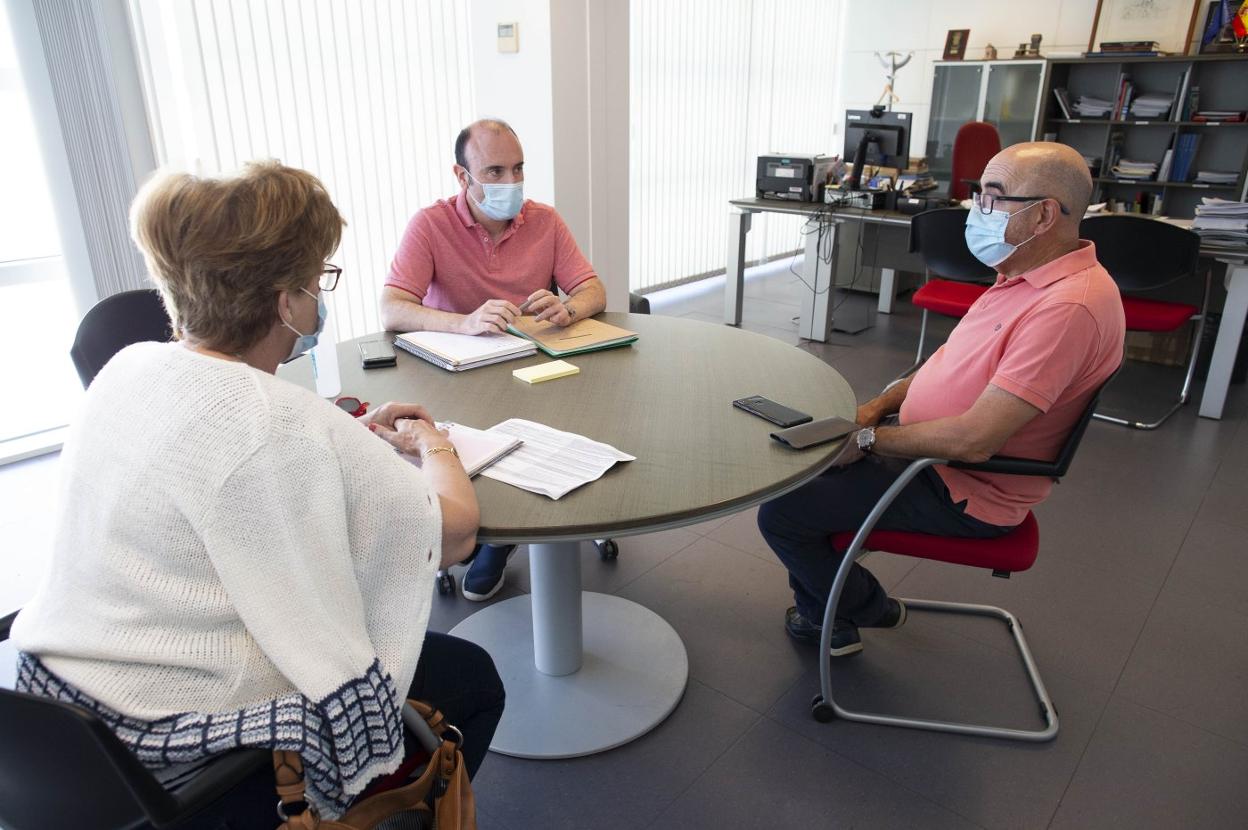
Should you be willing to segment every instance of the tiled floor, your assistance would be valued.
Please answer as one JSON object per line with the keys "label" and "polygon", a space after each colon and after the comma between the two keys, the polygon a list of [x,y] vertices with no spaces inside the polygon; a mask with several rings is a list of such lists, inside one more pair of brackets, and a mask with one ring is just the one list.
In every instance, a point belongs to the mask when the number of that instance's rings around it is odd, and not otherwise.
{"label": "tiled floor", "polygon": [[[968,569],[872,553],[867,562],[897,594],[1000,603],[1020,616],[1062,720],[1062,732],[1051,744],[1029,745],[810,719],[808,705],[818,686],[816,656],[786,638],[780,620],[790,600],[783,573],[753,526],[753,511],[693,527],[620,540],[620,560],[606,565],[588,547],[583,553],[586,588],[623,595],[657,611],[676,627],[688,649],[692,674],[684,701],[653,733],[614,751],[583,759],[539,763],[491,755],[475,783],[483,828],[787,828],[791,827],[1124,828],[1243,828],[1248,819],[1248,467],[1248,393],[1236,386],[1223,421],[1200,420],[1191,404],[1157,432],[1142,433],[1094,422],[1070,475],[1038,511],[1042,529],[1042,555],[1033,570],[1004,581]],[[918,615],[896,632],[865,632],[865,654],[837,668],[850,699],[946,717],[978,717],[1008,725],[1038,722],[1006,632],[998,626]],[[813,352],[844,374],[861,397],[871,395],[912,361],[919,317],[906,301],[860,336],[834,335],[831,344],[798,343],[795,325],[801,288],[784,264],[746,286],[745,325]],[[0,517],[5,591],[14,571],[33,574],[51,522],[53,459],[0,468]],[[722,324],[722,298],[715,288],[651,297],[656,311]],[[437,597],[431,628],[446,630],[479,606]],[[524,551],[511,562],[503,599],[528,589]],[[1132,366],[1133,385],[1179,384],[1176,373]],[[1129,407],[1139,396],[1121,387],[1109,395],[1111,407]]]}

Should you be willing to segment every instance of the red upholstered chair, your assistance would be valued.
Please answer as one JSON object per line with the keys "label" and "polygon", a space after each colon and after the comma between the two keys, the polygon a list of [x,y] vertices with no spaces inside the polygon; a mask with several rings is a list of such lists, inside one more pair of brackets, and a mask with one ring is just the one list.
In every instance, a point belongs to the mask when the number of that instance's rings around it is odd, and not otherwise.
{"label": "red upholstered chair", "polygon": [[971,121],[962,125],[956,134],[952,154],[952,179],[950,191],[951,197],[957,200],[970,198],[971,189],[966,180],[975,181],[979,180],[988,161],[1002,149],[998,132],[994,125],[980,121]]}
{"label": "red upholstered chair", "polygon": [[[856,533],[839,533],[832,538],[832,545],[847,551],[832,587],[824,615],[820,654],[828,655],[836,608],[852,564],[867,552],[873,550],[987,569],[997,576],[1005,576],[1028,569],[1036,560],[1039,548],[1039,527],[1031,511],[1015,530],[995,539],[950,538],[920,533],[874,530],[875,524],[906,485],[924,468],[947,462],[933,457],[915,460],[879,500]],[[1028,741],[1048,741],[1055,737],[1059,728],[1058,715],[1040,677],[1017,618],[1004,609],[992,606],[904,598],[907,609],[995,617],[1004,621],[1013,636],[1046,724],[1043,729],[1028,730],[846,710],[834,700],[829,658],[821,660],[821,691],[812,702],[812,716],[823,723],[836,717],[859,722]],[[1097,404],[1099,389],[1068,437],[1056,460],[1050,461],[997,457],[981,464],[950,463],[958,468],[1022,475],[1041,475],[1060,479],[1068,469]]]}
{"label": "red upholstered chair", "polygon": [[1205,269],[1200,305],[1152,299],[1136,294],[1154,290],[1183,279],[1196,280],[1200,278],[1199,257],[1200,238],[1194,232],[1154,219],[1137,216],[1112,215],[1085,219],[1080,225],[1080,236],[1096,244],[1097,259],[1116,282],[1122,294],[1127,331],[1166,333],[1176,331],[1191,320],[1197,321],[1184,379],[1177,401],[1155,421],[1145,422],[1096,413],[1095,418],[1139,429],[1156,429],[1188,400],[1195,370],[1196,359],[1203,333],[1210,290],[1210,273]]}
{"label": "red upholstered chair", "polygon": [[961,319],[996,278],[996,270],[984,265],[971,254],[965,242],[964,231],[968,210],[961,208],[942,208],[923,212],[913,217],[909,241],[909,252],[920,254],[926,266],[925,283],[912,295],[911,302],[923,310],[919,342],[915,362],[903,375],[917,369],[924,361],[924,345],[929,312]]}

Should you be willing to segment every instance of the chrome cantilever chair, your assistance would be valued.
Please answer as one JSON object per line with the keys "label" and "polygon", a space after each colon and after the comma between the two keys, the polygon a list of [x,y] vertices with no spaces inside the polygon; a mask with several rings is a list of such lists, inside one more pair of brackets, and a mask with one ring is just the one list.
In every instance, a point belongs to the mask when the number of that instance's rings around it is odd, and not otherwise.
{"label": "chrome cantilever chair", "polygon": [[1066,473],[1099,400],[1100,389],[1092,397],[1055,460],[1045,461],[998,456],[976,465],[932,458],[914,460],[895,483],[884,493],[856,533],[841,533],[831,537],[834,547],[847,550],[834,581],[825,610],[820,648],[823,657],[820,667],[821,692],[812,701],[812,717],[823,723],[838,717],[852,721],[972,735],[1038,742],[1054,739],[1059,729],[1058,715],[1047,692],[1016,617],[1006,610],[995,606],[902,598],[908,609],[994,617],[1003,621],[1013,636],[1046,725],[1037,731],[855,711],[841,706],[834,700],[829,651],[836,609],[852,564],[870,550],[989,569],[993,575],[1008,578],[1011,573],[1027,570],[1036,560],[1039,548],[1039,527],[1031,511],[1017,528],[995,539],[966,539],[897,531],[873,531],[876,523],[907,484],[924,468],[943,463],[962,469],[1019,475],[1048,476],[1057,481]]}
{"label": "chrome cantilever chair", "polygon": [[914,364],[903,373],[902,378],[918,369],[924,361],[924,348],[929,312],[960,319],[966,315],[972,305],[990,286],[996,275],[995,269],[984,265],[971,254],[965,242],[964,229],[969,210],[962,208],[939,208],[915,215],[912,220],[909,242],[910,252],[919,254],[925,263],[925,283],[912,295],[911,302],[922,309],[920,336]]}
{"label": "chrome cantilever chair", "polygon": [[1200,239],[1196,233],[1158,220],[1139,216],[1114,215],[1085,219],[1080,226],[1080,237],[1096,244],[1097,259],[1115,281],[1121,291],[1127,331],[1144,332],[1158,334],[1176,331],[1193,319],[1197,322],[1184,379],[1177,401],[1155,421],[1147,422],[1096,413],[1096,419],[1145,430],[1156,429],[1188,401],[1205,324],[1210,292],[1210,270],[1205,268],[1200,305],[1153,299],[1137,294],[1162,288],[1185,278],[1198,279],[1200,275],[1199,255]]}
{"label": "chrome cantilever chair", "polygon": [[[259,770],[272,765],[272,753],[267,750],[242,750],[221,755],[178,792],[170,794],[95,715],[80,707],[37,696],[0,688],[0,826],[14,830],[59,827],[128,828],[145,826],[166,827],[186,821]],[[6,640],[15,614],[0,619],[0,640]]]}

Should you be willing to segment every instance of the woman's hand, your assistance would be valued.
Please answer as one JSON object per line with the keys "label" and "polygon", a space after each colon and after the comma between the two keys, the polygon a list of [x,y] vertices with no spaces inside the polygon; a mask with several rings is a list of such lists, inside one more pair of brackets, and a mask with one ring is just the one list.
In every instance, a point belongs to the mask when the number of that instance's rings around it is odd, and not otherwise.
{"label": "woman's hand", "polygon": [[434,447],[453,448],[446,431],[438,429],[429,421],[419,418],[406,417],[395,420],[393,428],[376,422],[369,425],[369,429],[395,447],[401,453],[422,457]]}
{"label": "woman's hand", "polygon": [[427,422],[430,426],[434,425],[433,418],[423,406],[417,404],[407,403],[388,402],[357,418],[358,422],[371,428],[374,423],[394,431],[397,420],[402,419],[415,419]]}

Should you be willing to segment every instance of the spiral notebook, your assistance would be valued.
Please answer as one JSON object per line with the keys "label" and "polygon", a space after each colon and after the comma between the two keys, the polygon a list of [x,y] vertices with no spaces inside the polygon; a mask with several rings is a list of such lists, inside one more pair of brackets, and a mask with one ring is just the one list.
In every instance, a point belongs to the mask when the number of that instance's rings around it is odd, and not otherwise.
{"label": "spiral notebook", "polygon": [[430,331],[419,331],[396,335],[394,345],[420,358],[449,371],[462,371],[534,354],[537,348],[532,341],[510,334],[503,333],[468,335]]}

